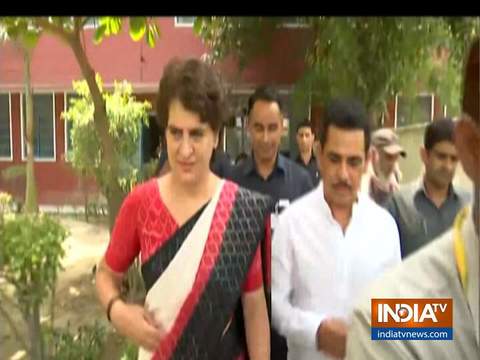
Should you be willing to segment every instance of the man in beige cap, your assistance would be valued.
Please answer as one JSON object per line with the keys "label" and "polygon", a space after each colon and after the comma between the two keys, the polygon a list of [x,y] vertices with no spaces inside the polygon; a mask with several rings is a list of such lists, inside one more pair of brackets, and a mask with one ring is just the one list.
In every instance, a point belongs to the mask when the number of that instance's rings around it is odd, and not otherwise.
{"label": "man in beige cap", "polygon": [[368,172],[362,185],[362,190],[369,193],[372,199],[382,206],[385,206],[387,202],[390,198],[394,191],[398,190],[401,177],[401,173],[399,169],[398,161],[400,156],[405,157],[406,153],[400,145],[398,141],[398,137],[392,129],[387,128],[383,128],[375,131],[372,135],[372,147],[370,151],[371,161],[371,166],[368,170]]}

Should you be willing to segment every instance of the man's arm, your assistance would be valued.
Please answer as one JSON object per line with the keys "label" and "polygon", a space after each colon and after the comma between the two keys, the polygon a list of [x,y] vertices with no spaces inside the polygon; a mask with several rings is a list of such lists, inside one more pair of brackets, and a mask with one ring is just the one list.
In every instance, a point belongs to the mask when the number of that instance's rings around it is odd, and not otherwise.
{"label": "man's arm", "polygon": [[242,303],[245,325],[246,336],[249,358],[253,360],[270,360],[270,331],[264,290],[263,286],[254,291],[247,292],[242,295]]}
{"label": "man's arm", "polygon": [[408,353],[404,341],[394,340],[371,340],[371,313],[369,309],[369,302],[367,303],[362,303],[362,306],[356,308],[353,313],[351,326],[350,326],[347,338],[346,353],[345,360],[374,360],[397,359],[411,359],[413,355]]}
{"label": "man's arm", "polygon": [[401,202],[401,195],[400,191],[398,191],[392,195],[385,206],[385,208],[390,214],[394,219],[398,235],[398,239],[400,250],[400,257],[403,258],[404,254],[404,247],[402,235],[402,219],[400,218],[401,214],[398,208],[399,206],[399,202]]}
{"label": "man's arm", "polygon": [[394,195],[392,195],[385,205],[385,209],[389,212],[396,222],[397,222],[398,218],[398,216],[396,204],[396,196]]}
{"label": "man's arm", "polygon": [[294,342],[301,346],[307,347],[313,349],[317,348],[317,331],[320,324],[324,317],[321,315],[311,311],[306,311],[292,305],[290,298],[291,293],[293,289],[292,279],[293,263],[293,258],[286,216],[288,216],[288,212],[280,216],[279,221],[273,235],[272,244],[272,319],[273,325],[281,335],[285,336],[290,342]]}

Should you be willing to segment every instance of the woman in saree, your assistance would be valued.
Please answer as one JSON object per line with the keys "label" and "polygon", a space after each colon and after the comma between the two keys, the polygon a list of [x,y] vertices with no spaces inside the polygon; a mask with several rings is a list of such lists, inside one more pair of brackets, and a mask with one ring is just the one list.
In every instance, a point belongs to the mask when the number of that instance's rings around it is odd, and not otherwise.
{"label": "woman in saree", "polygon": [[[157,103],[157,119],[166,130],[166,142],[170,171],[161,177],[152,179],[134,188],[124,201],[117,217],[108,247],[97,272],[96,283],[98,295],[110,321],[117,330],[140,346],[139,359],[270,359],[269,325],[263,283],[261,245],[268,241],[268,225],[266,221],[270,207],[269,199],[216,176],[209,168],[210,158],[219,141],[219,130],[227,114],[225,95],[220,78],[212,68],[199,60],[192,59],[184,61],[174,60],[168,64],[160,81]],[[125,273],[138,255],[142,264],[141,269],[147,293],[144,306],[124,302],[120,295],[120,285]]]}

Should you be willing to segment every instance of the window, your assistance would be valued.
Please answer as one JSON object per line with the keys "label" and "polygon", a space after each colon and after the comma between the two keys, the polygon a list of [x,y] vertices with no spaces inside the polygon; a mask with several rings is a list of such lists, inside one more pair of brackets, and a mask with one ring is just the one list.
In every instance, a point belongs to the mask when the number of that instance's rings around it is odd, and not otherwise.
{"label": "window", "polygon": [[[65,137],[65,160],[68,161],[69,154],[72,150],[73,148],[71,136],[72,126],[73,128],[72,122],[70,121],[62,120],[64,121]],[[71,104],[71,99],[72,99],[80,97],[76,94],[72,93],[66,93],[65,96],[65,104],[64,109],[66,112],[69,108]]]}
{"label": "window", "polygon": [[[33,94],[33,104],[35,127],[34,133],[35,145],[34,151],[35,159],[40,160],[55,160],[55,130],[54,107],[54,94]],[[26,134],[26,106],[24,93],[22,96],[22,106],[21,110],[22,124],[23,159],[25,160],[27,152],[26,149],[26,142],[24,141]]]}
{"label": "window", "polygon": [[178,27],[193,27],[194,24],[195,18],[194,16],[187,17],[183,16],[185,17],[178,16],[180,17],[175,17],[175,26]]}
{"label": "window", "polygon": [[12,136],[11,132],[10,99],[10,94],[0,94],[0,159],[5,160],[12,160]]}
{"label": "window", "polygon": [[400,127],[426,123],[432,121],[433,117],[434,102],[432,94],[422,94],[411,100],[399,95],[396,96],[395,109],[395,121],[396,127]]}
{"label": "window", "polygon": [[289,28],[306,27],[308,26],[304,18],[300,17],[283,17],[281,21],[281,26],[284,27]]}

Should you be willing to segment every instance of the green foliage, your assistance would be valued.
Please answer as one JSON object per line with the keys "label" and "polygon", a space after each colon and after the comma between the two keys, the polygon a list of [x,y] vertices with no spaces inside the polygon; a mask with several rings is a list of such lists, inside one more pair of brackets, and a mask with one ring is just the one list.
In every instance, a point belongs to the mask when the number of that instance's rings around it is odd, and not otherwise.
{"label": "green foliage", "polygon": [[385,103],[400,91],[407,96],[415,96],[419,91],[429,74],[428,68],[440,39],[445,36],[445,26],[441,20],[431,18],[399,17],[346,17],[344,18],[313,18],[309,20],[315,34],[313,46],[308,50],[306,57],[310,70],[309,76],[314,89],[313,94],[316,101],[324,103],[333,97],[341,95],[355,96],[361,99],[370,110],[385,111]]}
{"label": "green foliage", "polygon": [[5,216],[0,236],[2,240],[4,263],[4,276],[7,281],[15,286],[15,294],[23,313],[28,314],[31,306],[41,304],[55,286],[58,272],[62,269],[61,260],[65,253],[62,245],[68,234],[67,230],[53,218],[43,214],[27,214],[15,215]]}
{"label": "green foliage", "polygon": [[[156,40],[160,35],[159,28],[153,19],[145,17],[129,17],[129,34],[134,41],[139,41],[144,38],[149,46],[153,48],[155,46]],[[94,42],[99,45],[105,37],[116,35],[122,30],[122,17],[103,16],[98,18],[99,24],[94,34]]]}
{"label": "green foliage", "polygon": [[233,54],[237,56],[239,61],[239,65],[241,69],[246,66],[247,62],[257,55],[267,52],[270,48],[273,32],[279,25],[281,18],[271,17],[196,17],[194,24],[194,30],[212,50],[211,57],[216,61],[225,58],[228,54]]}
{"label": "green foliage", "polygon": [[[72,34],[76,31],[80,31],[90,17],[0,17],[0,28],[2,25],[9,39],[20,42],[25,48],[30,49],[34,48],[42,32],[46,30],[59,34]],[[129,34],[134,41],[140,41],[143,37],[150,47],[154,47],[157,39],[161,35],[158,26],[153,18],[145,17],[129,17]],[[97,17],[99,26],[96,28],[93,39],[96,44],[101,43],[104,38],[111,36],[118,35],[122,29],[123,21],[121,17],[107,16]],[[77,21],[80,25],[78,29],[74,28]]]}
{"label": "green foliage", "polygon": [[138,346],[130,342],[127,339],[123,347],[123,354],[121,358],[121,360],[137,360],[138,356],[138,352],[139,350]]}
{"label": "green foliage", "polygon": [[13,200],[11,195],[5,192],[0,192],[0,225],[3,218],[3,215],[6,214],[13,212]]}
{"label": "green foliage", "polygon": [[159,159],[157,158],[153,158],[148,162],[144,164],[140,175],[140,181],[145,181],[155,176],[158,168],[159,163]]}
{"label": "green foliage", "polygon": [[[120,158],[121,177],[117,179],[124,191],[128,192],[137,178],[138,166],[135,156],[137,152],[142,123],[148,126],[148,112],[152,107],[147,101],[141,102],[136,101],[133,95],[132,86],[126,82],[115,82],[113,92],[104,90],[101,78],[98,74],[96,78],[106,104],[107,114],[110,134],[114,140],[115,152]],[[73,146],[72,154],[68,154],[74,168],[88,176],[94,175],[104,189],[107,185],[106,180],[107,167],[102,166],[100,140],[93,122],[94,107],[86,81],[73,81],[73,87],[78,97],[73,97],[68,110],[62,115],[65,120],[72,122],[71,138]]]}
{"label": "green foliage", "polygon": [[6,34],[6,38],[15,41],[27,50],[32,50],[36,45],[38,41],[42,31],[42,29],[37,26],[33,23],[26,17],[0,17],[0,27],[3,27]]}
{"label": "green foliage", "polygon": [[[300,102],[311,94],[313,103],[324,103],[337,96],[354,96],[360,98],[372,113],[386,111],[386,104],[398,93],[413,100],[420,91],[434,92],[439,96],[442,103],[447,105],[451,114],[459,111],[462,71],[465,52],[473,37],[478,36],[479,30],[480,18],[468,17],[306,17],[297,19],[306,25],[312,39],[305,52],[306,70],[302,77],[295,85],[295,98]],[[268,40],[281,19],[226,17],[196,18],[194,30],[212,50],[213,60],[220,60],[229,55],[236,55],[244,64],[254,59],[259,52],[267,49]],[[272,26],[261,26],[268,23]]]}
{"label": "green foliage", "polygon": [[146,17],[131,17],[130,20],[130,34],[133,40],[135,41],[139,41],[144,35],[146,31],[146,27],[145,25],[146,21]]}
{"label": "green foliage", "polygon": [[[71,324],[69,322],[66,328],[56,329],[46,328],[45,331],[47,343],[49,349],[49,359],[54,360],[96,360],[101,358],[103,352],[107,342],[108,332],[106,327],[96,321],[91,325],[86,325],[79,327],[76,331],[71,328]],[[138,354],[138,346],[129,341],[128,339],[122,338],[121,345],[121,360],[137,360]]]}
{"label": "green foliage", "polygon": [[23,165],[13,165],[6,168],[0,172],[2,178],[6,181],[13,181],[19,178],[20,177],[25,177],[26,175],[26,166],[22,164]]}
{"label": "green foliage", "polygon": [[97,320],[93,325],[79,327],[75,334],[72,332],[69,323],[66,329],[56,329],[47,331],[46,339],[51,352],[49,358],[52,360],[96,360],[100,358],[101,353],[106,341],[107,332],[105,327],[101,325]]}
{"label": "green foliage", "polygon": [[[13,213],[14,209],[13,204],[13,200],[11,195],[5,192],[0,192],[0,235],[2,232],[3,224],[4,220],[4,216]],[[4,242],[2,237],[0,237],[0,271],[1,271],[4,265]]]}

